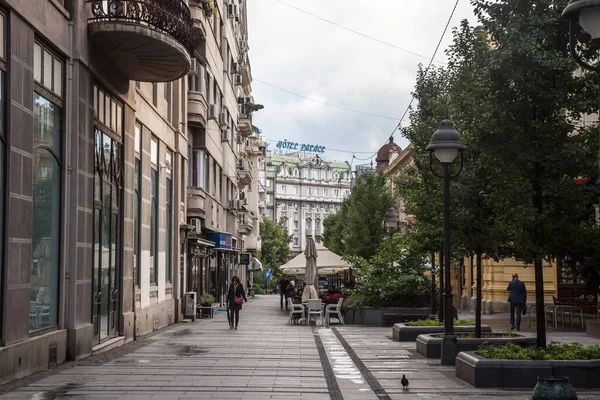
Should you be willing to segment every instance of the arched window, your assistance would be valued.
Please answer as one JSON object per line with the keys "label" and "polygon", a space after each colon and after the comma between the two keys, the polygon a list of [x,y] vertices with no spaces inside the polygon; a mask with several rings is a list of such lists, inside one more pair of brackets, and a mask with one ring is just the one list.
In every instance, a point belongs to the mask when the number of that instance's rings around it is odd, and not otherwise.
{"label": "arched window", "polygon": [[58,106],[37,93],[34,93],[34,137],[32,235],[31,296],[31,301],[35,304],[36,318],[30,318],[30,332],[58,325],[59,256],[60,252],[61,176],[61,150],[62,146],[61,129],[61,121],[62,109]]}

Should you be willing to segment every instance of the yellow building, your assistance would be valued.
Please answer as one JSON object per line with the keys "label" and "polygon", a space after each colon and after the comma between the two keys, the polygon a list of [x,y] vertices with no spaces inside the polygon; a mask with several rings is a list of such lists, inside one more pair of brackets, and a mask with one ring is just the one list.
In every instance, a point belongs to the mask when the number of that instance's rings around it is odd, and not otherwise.
{"label": "yellow building", "polygon": [[[489,314],[509,311],[509,305],[507,299],[507,286],[511,279],[513,273],[518,273],[520,279],[525,283],[528,290],[528,302],[532,304],[535,300],[535,282],[533,265],[524,265],[520,259],[509,258],[496,263],[493,259],[483,260],[482,279],[482,292],[483,312]],[[545,298],[546,302],[553,302],[552,296],[562,299],[576,298],[582,295],[595,294],[586,292],[584,282],[577,278],[577,274],[570,268],[557,268],[557,263],[544,263],[543,274],[544,278]],[[452,272],[452,288],[457,300],[457,305],[461,308],[474,310],[475,306],[476,286],[476,258],[465,257],[461,268],[454,268]],[[390,176],[396,177],[400,176],[409,168],[414,168],[414,162],[413,158],[414,150],[412,144],[403,149],[393,143],[393,138],[378,151],[377,162],[378,169]],[[398,199],[396,206],[402,222],[409,223],[413,217],[405,212],[402,199]],[[389,182],[393,191],[393,181]]]}

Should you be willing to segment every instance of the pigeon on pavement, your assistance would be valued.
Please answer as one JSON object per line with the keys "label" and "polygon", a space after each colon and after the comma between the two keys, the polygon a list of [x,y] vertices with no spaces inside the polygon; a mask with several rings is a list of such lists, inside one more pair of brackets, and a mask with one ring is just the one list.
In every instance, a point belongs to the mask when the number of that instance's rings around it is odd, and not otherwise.
{"label": "pigeon on pavement", "polygon": [[404,390],[407,390],[408,388],[409,382],[407,378],[406,378],[404,374],[403,375],[401,381],[401,383],[403,387]]}

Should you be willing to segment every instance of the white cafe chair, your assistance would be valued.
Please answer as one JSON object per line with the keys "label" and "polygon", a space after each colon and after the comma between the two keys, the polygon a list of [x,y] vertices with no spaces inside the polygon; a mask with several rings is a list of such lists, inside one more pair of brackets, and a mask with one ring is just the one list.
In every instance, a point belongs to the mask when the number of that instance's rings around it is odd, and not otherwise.
{"label": "white cafe chair", "polygon": [[325,320],[327,325],[330,325],[330,318],[332,317],[337,318],[340,324],[345,324],[341,309],[343,301],[343,298],[340,297],[337,304],[330,304],[326,306],[325,313]]}

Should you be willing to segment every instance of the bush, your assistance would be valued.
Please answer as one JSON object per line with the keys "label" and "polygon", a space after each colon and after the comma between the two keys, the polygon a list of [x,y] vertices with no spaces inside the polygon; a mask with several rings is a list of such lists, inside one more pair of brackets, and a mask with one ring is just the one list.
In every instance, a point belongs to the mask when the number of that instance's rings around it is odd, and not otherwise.
{"label": "bush", "polygon": [[253,286],[253,287],[255,290],[255,294],[262,294],[264,293],[263,289],[259,284],[255,283]]}
{"label": "bush", "polygon": [[360,309],[372,307],[378,308],[383,307],[416,307],[429,306],[431,282],[429,277],[425,275],[426,267],[426,261],[422,254],[412,246],[410,235],[406,234],[387,239],[381,244],[375,256],[367,260],[354,256],[348,257],[348,261],[357,268],[363,281],[356,288],[356,292],[347,299],[346,309]]}
{"label": "bush", "polygon": [[[414,321],[405,323],[405,325],[410,326],[442,326],[445,324],[436,318],[432,319],[427,319]],[[474,326],[476,322],[468,320],[460,320],[454,319],[454,326]]]}
{"label": "bush", "polygon": [[476,354],[486,358],[493,359],[522,360],[581,360],[600,359],[600,346],[595,345],[589,346],[584,346],[579,343],[571,343],[571,344],[556,342],[551,342],[545,349],[533,347],[523,347],[513,343],[509,343],[503,346],[494,346],[487,343],[482,344]]}
{"label": "bush", "polygon": [[207,292],[203,293],[199,300],[200,304],[211,304],[215,302],[215,298],[209,293],[205,293]]}

